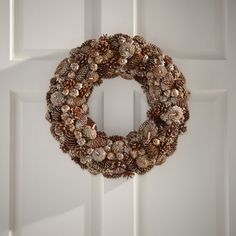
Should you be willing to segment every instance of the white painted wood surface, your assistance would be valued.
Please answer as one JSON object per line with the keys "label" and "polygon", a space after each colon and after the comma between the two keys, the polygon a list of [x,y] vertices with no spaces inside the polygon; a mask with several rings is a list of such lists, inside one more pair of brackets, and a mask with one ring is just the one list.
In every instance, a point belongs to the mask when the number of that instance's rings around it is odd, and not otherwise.
{"label": "white painted wood surface", "polygon": [[[62,236],[66,235],[97,236],[230,236],[236,235],[236,171],[235,147],[236,119],[235,97],[236,37],[235,29],[236,15],[236,0],[181,0],[175,1],[165,0],[40,0],[0,0],[0,9],[0,134],[0,236]],[[72,47],[79,45],[85,40],[105,33],[112,34],[119,32],[131,34],[141,34],[148,40],[156,44],[172,57],[187,78],[188,86],[192,93],[190,101],[191,118],[188,124],[188,132],[180,138],[177,150],[164,165],[155,168],[148,174],[129,180],[107,180],[100,176],[92,176],[73,163],[68,156],[62,153],[49,131],[49,125],[44,116],[46,110],[45,95],[49,85],[49,80],[56,66]],[[117,78],[106,82],[95,90],[90,101],[91,115],[96,121],[100,129],[104,129],[109,134],[126,134],[145,120],[146,100],[138,84],[133,81],[127,81]]]}

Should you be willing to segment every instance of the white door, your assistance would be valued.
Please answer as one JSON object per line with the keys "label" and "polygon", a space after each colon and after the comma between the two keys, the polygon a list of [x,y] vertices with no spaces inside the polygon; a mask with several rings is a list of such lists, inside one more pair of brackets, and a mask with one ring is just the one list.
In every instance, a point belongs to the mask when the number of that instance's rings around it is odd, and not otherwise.
{"label": "white door", "polygon": [[[235,73],[236,63],[236,33],[235,29],[236,17],[236,1],[232,0],[119,0],[0,0],[0,7],[0,144],[0,236],[121,236],[236,236],[236,171],[235,145],[236,121],[236,81]],[[147,40],[156,44],[172,57],[186,77],[188,87],[192,94],[189,102],[191,115],[188,125],[188,132],[180,138],[177,150],[164,165],[155,167],[151,172],[128,180],[124,179],[112,180],[90,174],[71,161],[68,155],[62,153],[49,131],[49,124],[44,118],[46,110],[45,95],[49,85],[49,80],[60,60],[67,55],[70,48],[77,46],[87,39],[117,32],[143,35]],[[94,91],[90,102],[91,115],[96,121],[100,129],[104,129],[109,134],[126,134],[145,119],[146,100],[137,82],[117,79],[106,82]],[[118,89],[123,92],[121,99]]]}

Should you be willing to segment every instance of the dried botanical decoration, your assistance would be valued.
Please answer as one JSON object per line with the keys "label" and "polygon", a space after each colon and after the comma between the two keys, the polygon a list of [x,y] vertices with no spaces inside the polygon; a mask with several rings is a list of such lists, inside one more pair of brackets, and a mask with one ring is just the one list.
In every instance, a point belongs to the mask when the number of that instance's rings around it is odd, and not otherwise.
{"label": "dried botanical decoration", "polygon": [[[132,177],[136,174],[144,174],[157,165],[164,163],[168,157],[175,151],[179,135],[186,131],[186,122],[189,118],[189,112],[187,102],[189,94],[184,76],[173,63],[171,57],[162,53],[159,47],[147,42],[142,36],[131,37],[125,34],[103,35],[97,40],[93,39],[85,42],[80,46],[71,50],[68,58],[63,59],[58,66],[50,82],[50,87],[46,97],[48,109],[45,117],[51,124],[50,130],[53,136],[60,144],[61,149],[70,155],[72,159],[84,169],[95,175],[101,173],[107,178]],[[98,130],[95,123],[89,116],[88,100],[95,86],[100,85],[104,79],[109,79],[119,76],[125,79],[134,79],[140,84],[147,97],[149,108],[147,112],[147,120],[135,131],[131,131],[125,137],[116,135],[110,136]]]}

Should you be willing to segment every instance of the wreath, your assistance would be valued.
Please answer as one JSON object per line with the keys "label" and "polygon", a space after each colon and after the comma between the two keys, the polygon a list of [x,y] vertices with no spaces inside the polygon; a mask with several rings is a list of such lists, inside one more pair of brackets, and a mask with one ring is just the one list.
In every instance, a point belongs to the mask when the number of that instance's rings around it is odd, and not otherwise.
{"label": "wreath", "polygon": [[[95,175],[101,173],[107,178],[132,177],[135,173],[143,174],[150,170],[156,165],[160,165],[175,151],[179,135],[187,130],[185,124],[189,117],[187,101],[189,93],[185,86],[185,78],[169,56],[162,53],[159,47],[147,42],[140,36],[131,37],[124,34],[104,35],[97,40],[93,39],[85,42],[80,46],[72,49],[68,58],[61,61],[50,81],[50,87],[46,97],[48,110],[46,117],[51,124],[50,130],[55,139],[59,141],[61,149],[71,157],[82,168]],[[118,76],[129,80],[134,79],[140,84],[146,96],[149,107],[147,114],[147,120],[135,131],[131,131],[125,137],[116,135],[108,136],[105,132],[97,130],[96,124],[89,116],[88,100],[95,86],[100,85],[104,79],[110,79]]]}

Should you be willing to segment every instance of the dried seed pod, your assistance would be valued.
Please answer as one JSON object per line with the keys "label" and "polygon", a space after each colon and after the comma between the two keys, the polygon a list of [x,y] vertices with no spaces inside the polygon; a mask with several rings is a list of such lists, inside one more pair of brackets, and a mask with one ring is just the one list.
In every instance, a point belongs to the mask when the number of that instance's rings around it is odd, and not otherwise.
{"label": "dried seed pod", "polygon": [[77,138],[77,142],[79,146],[84,146],[86,142],[87,141],[83,138],[79,138],[78,140]]}
{"label": "dried seed pod", "polygon": [[99,64],[103,61],[103,57],[99,55],[95,57],[95,61],[98,65]]}
{"label": "dried seed pod", "polygon": [[68,78],[71,79],[75,78],[75,72],[74,71],[70,71],[67,75]]}
{"label": "dried seed pod", "polygon": [[98,65],[94,63],[91,63],[90,65],[90,69],[93,71],[97,71],[98,67]]}
{"label": "dried seed pod", "polygon": [[145,140],[149,140],[157,135],[158,129],[154,121],[152,120],[148,120],[144,122],[139,128],[138,132],[142,137]]}
{"label": "dried seed pod", "polygon": [[118,160],[123,160],[124,158],[124,154],[122,153],[117,153],[116,156]]}
{"label": "dried seed pod", "polygon": [[115,158],[115,154],[112,152],[108,152],[107,155],[107,159],[112,160],[116,159]]}
{"label": "dried seed pod", "polygon": [[171,96],[176,97],[180,96],[179,95],[179,91],[176,89],[172,89],[171,92]]}
{"label": "dried seed pod", "polygon": [[168,90],[172,88],[174,84],[173,75],[171,73],[167,73],[169,74],[165,74],[167,75],[162,79],[161,84],[161,89],[164,90]]}
{"label": "dried seed pod", "polygon": [[160,140],[156,138],[155,137],[152,141],[152,142],[155,146],[159,146],[160,144]]}
{"label": "dried seed pod", "polygon": [[61,111],[64,113],[68,112],[70,109],[71,108],[67,105],[64,105],[61,107]]}
{"label": "dried seed pod", "polygon": [[154,76],[158,77],[162,77],[166,75],[167,74],[167,70],[164,66],[160,65],[158,65],[158,66],[154,68],[153,72]]}
{"label": "dried seed pod", "polygon": [[138,167],[143,169],[146,168],[150,165],[151,165],[151,164],[146,155],[142,155],[144,156],[140,156],[136,159],[136,163]]}
{"label": "dried seed pod", "polygon": [[132,44],[127,42],[122,44],[121,45],[119,49],[120,55],[125,58],[131,58],[134,54],[135,50],[135,46]]}
{"label": "dried seed pod", "polygon": [[87,155],[85,156],[81,156],[80,158],[80,162],[83,164],[91,163],[92,161],[92,160],[91,156]]}
{"label": "dried seed pod", "polygon": [[82,134],[80,130],[75,130],[74,133],[76,139],[78,139],[82,138]]}
{"label": "dried seed pod", "polygon": [[122,141],[115,141],[112,146],[112,150],[116,153],[122,152],[124,148],[124,142]]}
{"label": "dried seed pod", "polygon": [[98,148],[94,149],[94,150],[92,154],[92,159],[95,161],[100,162],[104,160],[106,156],[106,153],[104,149],[102,148]]}
{"label": "dried seed pod", "polygon": [[68,125],[70,125],[74,123],[74,119],[69,117],[68,116],[65,120],[65,124]]}
{"label": "dried seed pod", "polygon": [[83,128],[83,132],[84,136],[90,139],[95,139],[97,137],[97,133],[95,129],[95,127],[91,127],[87,125],[88,126],[86,126]]}
{"label": "dried seed pod", "polygon": [[53,92],[55,93],[51,94],[51,99],[50,97],[51,103],[55,106],[59,106],[63,105],[63,104],[65,100],[63,94],[61,92],[57,91],[58,92]]}
{"label": "dried seed pod", "polygon": [[69,94],[71,95],[69,96],[75,97],[79,96],[79,90],[77,89],[72,89],[73,90],[70,90]]}
{"label": "dried seed pod", "polygon": [[74,62],[70,64],[70,68],[74,71],[77,71],[79,68],[79,64],[75,62]]}
{"label": "dried seed pod", "polygon": [[98,81],[99,77],[99,74],[96,72],[92,72],[88,73],[87,77],[90,81],[94,82],[94,83]]}
{"label": "dried seed pod", "polygon": [[79,119],[75,121],[77,122],[75,124],[77,129],[79,129],[83,127],[85,127],[83,126],[87,124],[87,119],[88,119],[86,115],[81,115]]}
{"label": "dried seed pod", "polygon": [[168,113],[164,113],[159,117],[169,125],[173,123],[173,122],[177,123],[181,123],[180,122],[183,118],[183,111],[181,107],[177,106],[171,106],[167,112]]}

